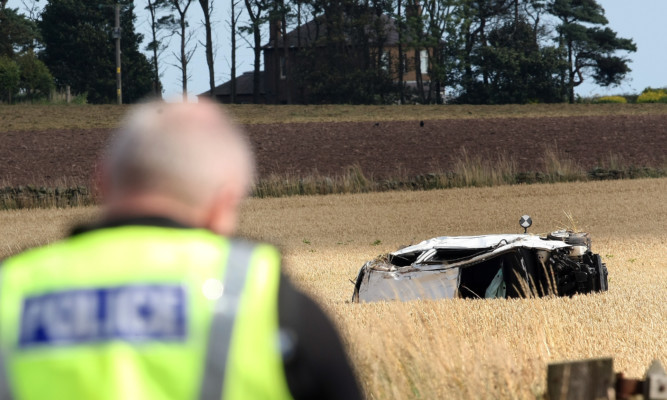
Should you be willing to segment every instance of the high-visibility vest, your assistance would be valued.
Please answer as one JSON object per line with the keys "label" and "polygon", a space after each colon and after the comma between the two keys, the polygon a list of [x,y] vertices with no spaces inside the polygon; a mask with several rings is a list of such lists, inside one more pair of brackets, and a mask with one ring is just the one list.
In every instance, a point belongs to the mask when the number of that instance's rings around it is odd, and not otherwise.
{"label": "high-visibility vest", "polygon": [[0,267],[0,399],[192,399],[196,398],[237,399],[290,398],[280,350],[277,300],[280,276],[280,255],[274,247],[227,240],[205,230],[139,226],[124,226],[89,231],[49,246],[28,251],[7,260]]}

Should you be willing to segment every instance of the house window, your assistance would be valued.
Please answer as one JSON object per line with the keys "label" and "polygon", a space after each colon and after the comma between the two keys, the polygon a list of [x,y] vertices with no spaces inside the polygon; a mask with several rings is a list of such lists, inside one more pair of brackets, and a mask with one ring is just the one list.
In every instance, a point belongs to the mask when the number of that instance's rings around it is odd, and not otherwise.
{"label": "house window", "polygon": [[279,60],[280,79],[285,79],[286,77],[286,60],[284,56],[281,56]]}
{"label": "house window", "polygon": [[429,62],[428,51],[426,50],[421,50],[420,53],[420,70],[421,74],[427,74],[428,72],[428,66]]}

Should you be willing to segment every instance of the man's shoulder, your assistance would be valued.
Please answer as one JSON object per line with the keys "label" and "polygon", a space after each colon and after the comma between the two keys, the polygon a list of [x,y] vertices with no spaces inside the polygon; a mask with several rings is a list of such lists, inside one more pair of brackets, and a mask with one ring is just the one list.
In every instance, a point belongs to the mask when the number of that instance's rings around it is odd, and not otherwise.
{"label": "man's shoulder", "polygon": [[134,225],[124,225],[126,226],[103,227],[90,230],[75,231],[72,235],[48,244],[27,249],[13,255],[1,261],[3,268],[16,264],[28,264],[38,262],[55,261],[62,257],[85,256],[95,257],[105,253],[100,251],[114,248],[120,251],[115,255],[122,256],[121,249],[155,249],[155,245],[161,245],[166,249],[177,249],[177,245],[181,245],[181,251],[204,252],[220,252],[229,239],[203,229],[185,229],[165,227]]}
{"label": "man's shoulder", "polygon": [[67,238],[51,243],[26,249],[10,256],[3,260],[0,260],[0,268],[9,268],[12,264],[26,263],[58,253],[65,246],[68,239]]}

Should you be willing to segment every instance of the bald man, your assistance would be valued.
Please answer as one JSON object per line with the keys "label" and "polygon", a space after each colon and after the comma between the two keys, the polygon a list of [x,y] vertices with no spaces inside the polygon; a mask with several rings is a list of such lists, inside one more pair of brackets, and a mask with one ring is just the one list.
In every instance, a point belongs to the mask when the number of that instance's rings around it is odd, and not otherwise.
{"label": "bald man", "polygon": [[331,323],[311,300],[297,291],[280,272],[280,255],[274,247],[232,239],[237,224],[238,208],[253,182],[254,164],[248,142],[219,107],[211,103],[173,104],[154,102],[135,107],[115,135],[103,163],[102,187],[105,200],[102,220],[96,225],[78,228],[69,238],[47,247],[33,249],[6,260],[0,267],[0,399],[87,398],[114,399],[277,399],[281,398],[353,399],[362,397],[338,336]]}

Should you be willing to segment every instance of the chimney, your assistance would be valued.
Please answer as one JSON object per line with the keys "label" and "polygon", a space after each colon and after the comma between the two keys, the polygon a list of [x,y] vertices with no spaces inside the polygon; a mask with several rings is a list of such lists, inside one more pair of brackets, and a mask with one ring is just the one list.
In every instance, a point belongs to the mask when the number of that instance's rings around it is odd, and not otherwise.
{"label": "chimney", "polygon": [[280,21],[278,20],[271,20],[269,24],[269,35],[270,35],[269,39],[271,46],[275,47],[276,49],[279,45],[277,41],[280,37]]}

